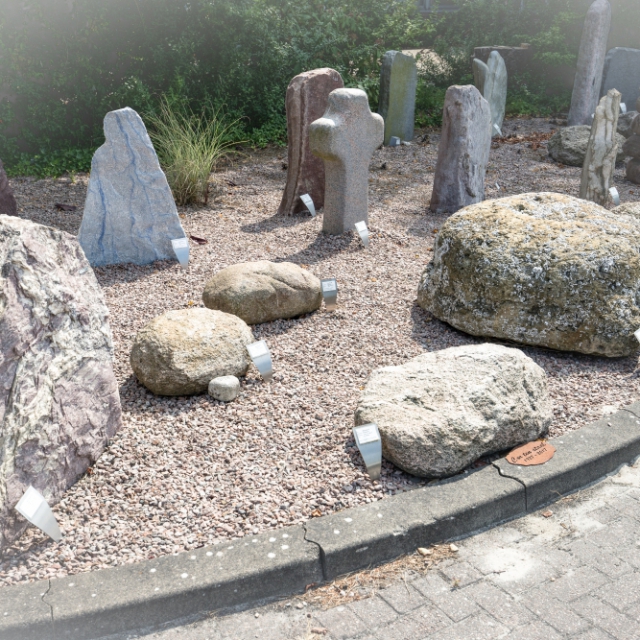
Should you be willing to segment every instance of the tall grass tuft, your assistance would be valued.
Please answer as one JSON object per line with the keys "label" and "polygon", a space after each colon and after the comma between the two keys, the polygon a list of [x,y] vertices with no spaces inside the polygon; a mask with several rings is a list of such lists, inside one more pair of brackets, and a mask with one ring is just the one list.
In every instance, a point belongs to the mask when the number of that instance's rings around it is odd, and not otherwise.
{"label": "tall grass tuft", "polygon": [[182,205],[200,202],[207,204],[208,198],[210,176],[220,159],[231,152],[230,148],[237,143],[232,139],[232,135],[237,126],[238,121],[228,122],[215,110],[203,111],[199,116],[187,107],[174,103],[163,97],[157,115],[147,115],[146,119],[150,125],[149,133],[177,204]]}

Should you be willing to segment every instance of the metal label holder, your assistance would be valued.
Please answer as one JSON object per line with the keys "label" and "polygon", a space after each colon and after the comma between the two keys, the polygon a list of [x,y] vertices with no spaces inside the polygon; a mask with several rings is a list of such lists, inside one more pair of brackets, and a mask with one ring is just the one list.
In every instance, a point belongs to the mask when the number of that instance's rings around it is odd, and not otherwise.
{"label": "metal label holder", "polygon": [[180,238],[171,240],[172,247],[176,257],[183,269],[187,269],[189,262],[189,242],[187,237]]}
{"label": "metal label holder", "polygon": [[309,194],[305,194],[300,196],[300,198],[304,204],[307,208],[312,217],[316,217],[316,211],[314,203],[310,195]]}
{"label": "metal label holder", "polygon": [[496,122],[495,124],[494,122],[493,126],[494,128],[497,132],[500,137],[504,137],[503,136],[501,129]]}
{"label": "metal label holder", "polygon": [[388,146],[391,147],[397,147],[401,145],[401,140],[399,137],[395,136],[391,136],[389,140],[389,142]]}
{"label": "metal label holder", "polygon": [[253,362],[263,379],[268,382],[273,378],[273,371],[272,360],[269,348],[265,340],[261,340],[254,343],[247,345],[247,350]]}
{"label": "metal label holder", "polygon": [[376,423],[370,423],[365,425],[352,428],[356,444],[361,454],[368,473],[372,480],[379,480],[381,473],[382,451],[381,437]]}
{"label": "metal label holder", "polygon": [[615,206],[619,206],[621,202],[618,190],[614,187],[611,187],[609,190],[610,195]]}
{"label": "metal label holder", "polygon": [[626,103],[621,103],[620,106],[620,111],[624,114],[628,113],[627,112],[627,108]]}
{"label": "metal label holder", "polygon": [[369,243],[369,231],[367,225],[365,221],[355,223],[355,228],[359,234],[361,238],[362,242],[365,247],[368,247]]}
{"label": "metal label holder", "polygon": [[337,304],[337,298],[338,290],[336,278],[321,279],[321,289],[327,311],[335,311]]}
{"label": "metal label holder", "polygon": [[57,542],[61,540],[62,536],[57,520],[46,500],[35,488],[29,486],[24,494],[15,507],[18,512],[27,520],[45,533],[55,541]]}

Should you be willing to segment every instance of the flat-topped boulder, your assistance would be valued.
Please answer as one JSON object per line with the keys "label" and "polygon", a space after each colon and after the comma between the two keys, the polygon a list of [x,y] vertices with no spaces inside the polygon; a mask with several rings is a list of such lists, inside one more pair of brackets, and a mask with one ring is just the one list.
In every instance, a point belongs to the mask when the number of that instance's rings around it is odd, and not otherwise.
{"label": "flat-topped boulder", "polygon": [[594,203],[555,193],[529,193],[468,206],[442,224],[437,237],[432,260],[423,273],[418,292],[418,303],[436,317],[469,334],[506,339],[525,344],[610,357],[628,356],[636,352],[639,344],[633,334],[640,326],[640,224],[636,218],[610,211]]}
{"label": "flat-topped boulder", "polygon": [[213,276],[206,284],[203,295],[203,302],[207,308],[220,310],[240,317],[248,324],[256,324],[294,317],[313,312],[320,308],[322,301],[322,296],[320,280],[310,272],[292,263],[274,263],[267,260],[233,265],[222,270]]}
{"label": "flat-topped boulder", "polygon": [[[587,125],[577,125],[579,126],[566,127],[559,130],[550,138],[547,148],[551,158],[557,162],[565,165],[583,167],[587,152],[591,130],[591,126]],[[616,161],[622,161],[625,156],[623,150],[623,146],[626,138],[617,132],[616,137],[618,147],[618,151]]]}
{"label": "flat-topped boulder", "polygon": [[458,473],[482,456],[529,442],[546,434],[552,417],[545,372],[530,358],[517,349],[491,344],[456,347],[421,355],[400,366],[384,367],[374,371],[366,385],[355,414],[355,424],[377,423],[381,435],[383,456],[404,471],[422,477],[444,477]]}

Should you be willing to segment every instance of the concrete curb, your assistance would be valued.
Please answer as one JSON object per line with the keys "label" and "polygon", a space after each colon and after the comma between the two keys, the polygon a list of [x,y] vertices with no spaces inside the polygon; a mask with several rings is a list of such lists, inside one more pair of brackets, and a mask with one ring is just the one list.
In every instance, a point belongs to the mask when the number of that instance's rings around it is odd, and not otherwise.
{"label": "concrete curb", "polygon": [[140,563],[48,581],[0,589],[0,639],[5,640],[91,640],[113,634],[131,632],[199,614],[249,604],[303,592],[307,586],[388,561],[423,546],[467,535],[479,529],[521,516],[597,480],[640,456],[640,403],[636,403],[604,419],[552,441],[558,451],[552,460],[540,467],[516,467],[501,459],[492,466],[368,505],[312,520],[304,524],[221,545]]}

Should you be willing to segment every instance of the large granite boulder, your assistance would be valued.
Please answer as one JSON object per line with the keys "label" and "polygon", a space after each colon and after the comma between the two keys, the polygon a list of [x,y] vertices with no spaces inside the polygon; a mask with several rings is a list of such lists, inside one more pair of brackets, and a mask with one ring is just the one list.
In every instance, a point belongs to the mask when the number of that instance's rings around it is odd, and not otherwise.
{"label": "large granite boulder", "polygon": [[[588,147],[591,129],[590,125],[577,125],[579,126],[566,127],[559,130],[550,138],[547,148],[551,158],[557,162],[565,165],[583,167]],[[616,137],[618,145],[618,151],[616,161],[622,161],[625,156],[622,150],[625,138],[617,132]]]}
{"label": "large granite boulder", "polygon": [[146,264],[159,260],[176,260],[171,240],[185,237],[172,194],[142,119],[133,109],[123,108],[107,114],[104,120],[105,142],[94,154],[84,211],[78,239],[90,263],[95,266],[123,263]]}
{"label": "large granite boulder", "polygon": [[637,351],[638,344],[633,334],[640,326],[640,225],[635,218],[611,212],[594,203],[555,193],[529,193],[469,206],[448,219],[442,226],[436,240],[433,259],[422,275],[418,293],[418,303],[438,318],[471,335],[488,336],[556,349],[610,357],[627,356]]}
{"label": "large granite boulder", "polygon": [[251,362],[245,346],[254,342],[251,330],[240,318],[223,312],[199,308],[169,311],[154,319],[137,333],[130,356],[130,364],[139,382],[155,394],[168,396],[189,395],[207,392],[210,381],[221,376],[243,376]]}
{"label": "large granite boulder", "polygon": [[1,215],[0,223],[0,403],[0,548],[16,539],[28,524],[13,508],[31,484],[52,504],[58,502],[66,491],[95,461],[121,425],[121,410],[117,384],[112,365],[113,353],[112,338],[102,291],[76,238],[64,232],[15,217]]}
{"label": "large granite boulder", "polygon": [[13,216],[17,216],[17,208],[16,201],[1,160],[0,161],[0,214]]}
{"label": "large granite boulder", "polygon": [[491,344],[456,347],[421,355],[400,366],[384,367],[373,372],[364,390],[355,415],[356,425],[375,422],[380,430],[384,457],[410,474],[425,477],[445,477],[459,472],[483,455],[508,449],[533,440],[547,433],[552,415],[548,397],[545,371],[519,350]]}
{"label": "large granite boulder", "polygon": [[257,324],[275,320],[294,317],[317,310],[321,306],[322,298],[320,280],[310,272],[292,263],[272,263],[267,260],[233,265],[220,271],[207,282],[203,295],[203,301],[206,307],[223,311],[241,317],[247,324]]}
{"label": "large granite boulder", "polygon": [[620,205],[611,210],[611,213],[618,214],[627,215],[632,216],[640,220],[640,202],[628,202]]}

